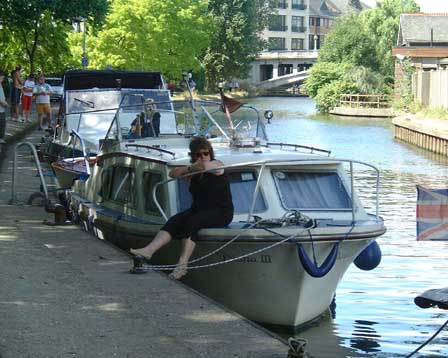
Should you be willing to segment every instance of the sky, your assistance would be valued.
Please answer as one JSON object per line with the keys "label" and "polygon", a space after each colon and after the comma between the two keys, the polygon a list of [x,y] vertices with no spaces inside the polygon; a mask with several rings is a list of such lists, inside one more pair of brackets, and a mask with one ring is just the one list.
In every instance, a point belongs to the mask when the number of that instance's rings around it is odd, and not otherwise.
{"label": "sky", "polygon": [[[448,0],[415,0],[415,2],[419,5],[422,12],[433,13],[448,13]],[[376,1],[377,0],[363,0],[361,1],[365,3],[368,5],[373,7],[375,5]]]}

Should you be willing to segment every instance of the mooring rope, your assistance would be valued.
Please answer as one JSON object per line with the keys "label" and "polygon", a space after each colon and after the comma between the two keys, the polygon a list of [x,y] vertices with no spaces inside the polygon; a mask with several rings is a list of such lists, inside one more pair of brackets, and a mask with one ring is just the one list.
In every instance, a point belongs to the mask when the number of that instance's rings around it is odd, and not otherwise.
{"label": "mooring rope", "polygon": [[433,340],[448,324],[448,319],[429,339],[422,344],[415,350],[411,353],[404,358],[409,358],[419,351]]}

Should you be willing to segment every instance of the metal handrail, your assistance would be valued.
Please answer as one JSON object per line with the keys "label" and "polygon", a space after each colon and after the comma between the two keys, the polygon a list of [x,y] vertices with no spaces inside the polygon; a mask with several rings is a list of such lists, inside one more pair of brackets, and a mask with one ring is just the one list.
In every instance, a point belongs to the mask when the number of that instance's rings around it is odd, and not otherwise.
{"label": "metal handrail", "polygon": [[128,143],[130,144],[125,144],[126,149],[129,147],[141,148],[148,149],[148,153],[151,150],[155,150],[160,152],[163,153],[169,154],[173,156],[173,159],[175,159],[176,155],[177,154],[171,151],[156,147],[155,146],[138,144]]}
{"label": "metal handrail", "polygon": [[[352,204],[351,212],[353,222],[355,222],[355,218],[354,191],[354,174],[353,163],[364,165],[374,170],[376,174],[376,186],[375,191],[376,195],[375,212],[376,221],[379,221],[379,169],[368,163],[360,161],[348,159],[336,159],[330,158],[325,160],[319,159],[292,159],[284,160],[274,159],[262,161],[255,161],[226,165],[215,168],[189,173],[173,178],[163,180],[155,184],[152,193],[153,200],[164,219],[168,221],[168,217],[159,203],[156,196],[159,186],[163,185],[176,180],[189,177],[193,175],[212,171],[229,169],[230,168],[237,168],[243,166],[257,166],[261,165],[262,169],[267,165],[276,163],[281,164],[288,163],[311,162],[322,162],[329,163],[327,162],[341,163],[346,162],[350,164],[350,192]],[[260,170],[256,187],[253,194],[251,204],[251,211],[254,205],[258,191],[257,187],[258,187],[264,170]],[[250,215],[248,216],[248,223],[250,219]]]}
{"label": "metal handrail", "polygon": [[44,193],[45,201],[49,202],[48,192],[45,180],[43,175],[42,170],[38,156],[37,152],[34,145],[29,142],[19,142],[15,147],[14,152],[13,163],[12,178],[12,182],[11,195],[10,204],[14,204],[17,202],[16,197],[16,178],[17,166],[16,168],[17,160],[17,149],[23,146],[27,146],[31,149],[39,176]]}
{"label": "metal handrail", "polygon": [[331,155],[331,151],[317,148],[309,146],[295,144],[281,143],[282,142],[277,143],[272,142],[268,142],[265,146],[267,147],[272,146],[280,146],[281,150],[284,147],[293,147],[296,151],[298,148],[303,149],[308,149],[313,153],[314,151],[326,153],[329,157]]}
{"label": "metal handrail", "polygon": [[[71,134],[69,134],[73,137],[77,137],[79,139],[84,160],[86,167],[86,172],[89,177],[91,173],[90,168],[89,156],[86,149],[85,143],[83,139],[80,135],[76,130],[72,130]],[[75,141],[73,144],[73,151],[75,148]]]}

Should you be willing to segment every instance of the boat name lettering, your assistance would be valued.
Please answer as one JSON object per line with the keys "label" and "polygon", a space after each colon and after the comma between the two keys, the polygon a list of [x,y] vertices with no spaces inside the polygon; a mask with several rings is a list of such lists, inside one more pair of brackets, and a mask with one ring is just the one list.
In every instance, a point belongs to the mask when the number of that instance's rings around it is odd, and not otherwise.
{"label": "boat name lettering", "polygon": [[[255,256],[256,255],[252,256],[245,257],[235,260],[235,262],[256,263],[271,264],[272,262],[272,257],[269,255],[259,255]],[[221,260],[224,261],[233,259],[235,258],[225,253],[219,255]]]}

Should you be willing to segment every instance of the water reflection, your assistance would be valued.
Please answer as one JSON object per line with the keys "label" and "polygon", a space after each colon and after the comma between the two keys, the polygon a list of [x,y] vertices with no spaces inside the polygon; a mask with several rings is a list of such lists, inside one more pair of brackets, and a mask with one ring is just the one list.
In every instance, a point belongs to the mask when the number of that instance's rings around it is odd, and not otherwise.
{"label": "water reflection", "polygon": [[380,352],[380,345],[378,342],[381,337],[376,331],[373,326],[379,323],[376,322],[361,320],[354,320],[354,330],[350,339],[350,346],[358,351],[365,353]]}
{"label": "water reflection", "polygon": [[[436,308],[425,310],[418,308],[413,301],[415,296],[428,289],[445,287],[448,273],[448,242],[416,242],[416,184],[432,188],[448,188],[448,158],[418,148],[394,139],[392,122],[388,119],[357,119],[342,117],[316,116],[313,101],[306,98],[261,98],[254,101],[257,106],[274,111],[274,118],[267,128],[270,141],[302,144],[331,150],[334,157],[365,161],[378,167],[380,171],[380,215],[384,218],[388,231],[378,240],[383,253],[382,261],[378,268],[370,272],[360,271],[353,264],[338,286],[336,303],[333,308],[333,314],[315,326],[298,333],[298,336],[309,340],[307,347],[309,354],[318,358],[370,357],[381,358],[404,357],[429,338],[447,319],[447,312]],[[376,207],[369,189],[375,185],[361,168],[355,168],[356,189],[371,213]],[[439,358],[448,356],[447,335],[446,330],[414,357],[424,357]]]}

